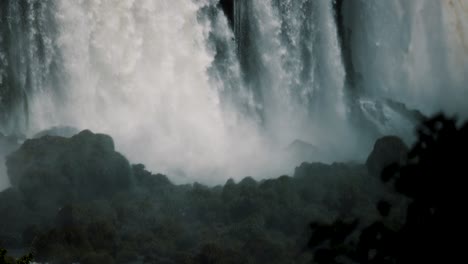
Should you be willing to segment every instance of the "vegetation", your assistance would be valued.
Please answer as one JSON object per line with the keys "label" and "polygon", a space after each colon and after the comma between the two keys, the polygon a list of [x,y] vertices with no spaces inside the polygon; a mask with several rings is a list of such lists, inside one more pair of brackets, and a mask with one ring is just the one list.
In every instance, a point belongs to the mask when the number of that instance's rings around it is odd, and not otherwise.
{"label": "vegetation", "polygon": [[[360,230],[354,225],[362,219],[356,219],[352,222],[346,223],[339,221],[327,226],[311,225],[314,233],[309,242],[309,249],[314,252],[315,263],[372,263],[454,263],[464,259],[462,248],[466,237],[466,217],[464,212],[463,183],[466,176],[466,157],[465,153],[468,146],[468,122],[459,127],[456,120],[449,119],[442,115],[438,115],[424,122],[418,130],[419,140],[410,151],[406,162],[390,164],[381,173],[382,180],[388,183],[389,188],[408,198],[409,203],[405,208],[405,221],[397,228],[392,227],[388,219],[390,211],[394,209],[391,204],[385,201],[380,201],[377,205],[382,218]],[[355,238],[350,238],[354,232]],[[326,240],[331,243],[325,244]]]}
{"label": "vegetation", "polygon": [[[422,263],[434,260],[447,264],[447,254],[459,244],[451,240],[456,234],[461,236],[462,219],[460,215],[464,156],[456,154],[458,150],[467,149],[468,125],[457,128],[455,121],[439,116],[425,122],[419,130],[419,142],[410,150],[396,137],[387,137],[378,141],[366,164],[338,163],[329,165],[318,163],[304,163],[296,168],[294,175],[259,181],[247,177],[239,182],[230,179],[222,186],[209,187],[201,184],[173,185],[165,175],[150,173],[142,164],[130,165],[113,148],[112,139],[86,131],[71,138],[47,137],[27,141],[13,154],[9,156],[8,168],[15,180],[12,188],[0,193],[0,246],[11,248],[31,248],[36,261],[54,263],[287,263]],[[30,255],[20,259],[18,263],[27,263],[32,259]],[[126,169],[111,170],[109,166]],[[95,182],[100,182],[100,186],[90,186]]]}
{"label": "vegetation", "polygon": [[13,257],[7,256],[7,250],[0,248],[0,264],[28,264],[32,262],[34,258],[32,254],[30,253],[26,255],[15,260]]}

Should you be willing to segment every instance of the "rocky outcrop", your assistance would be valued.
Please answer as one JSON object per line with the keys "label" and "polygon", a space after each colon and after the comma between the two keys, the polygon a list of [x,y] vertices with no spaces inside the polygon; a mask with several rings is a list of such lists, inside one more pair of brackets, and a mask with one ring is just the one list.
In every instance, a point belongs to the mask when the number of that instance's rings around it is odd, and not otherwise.
{"label": "rocky outcrop", "polygon": [[70,138],[51,136],[27,140],[18,150],[7,157],[7,163],[8,173],[12,186],[20,190],[32,205],[54,205],[59,206],[77,200],[89,200],[107,197],[117,192],[128,190],[132,183],[132,173],[130,165],[124,156],[115,151],[112,138],[102,134],[95,134],[90,131],[86,130]]}
{"label": "rocky outcrop", "polygon": [[376,141],[373,150],[366,161],[366,165],[370,174],[374,176],[380,177],[384,169],[389,165],[402,163],[406,158],[409,149],[401,139],[395,136],[386,136]]}

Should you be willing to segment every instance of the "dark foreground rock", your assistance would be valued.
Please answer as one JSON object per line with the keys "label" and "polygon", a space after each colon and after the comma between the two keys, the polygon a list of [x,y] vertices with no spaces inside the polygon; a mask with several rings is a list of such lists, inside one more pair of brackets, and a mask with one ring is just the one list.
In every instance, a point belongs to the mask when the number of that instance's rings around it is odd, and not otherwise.
{"label": "dark foreground rock", "polygon": [[109,136],[84,131],[70,138],[47,135],[37,139],[28,140],[15,152],[9,156],[7,162],[12,188],[0,193],[0,215],[5,215],[0,221],[0,246],[33,248],[37,261],[56,263],[131,263],[137,261],[145,263],[302,263],[310,261],[310,257],[298,256],[300,249],[307,243],[307,235],[304,231],[311,219],[328,225],[341,218],[363,218],[362,224],[374,221],[379,214],[374,204],[379,198],[383,189],[379,185],[378,178],[370,176],[365,165],[338,163],[330,165],[319,163],[304,163],[296,169],[294,175],[259,181],[248,177],[237,183],[231,179],[223,186],[208,187],[201,184],[173,185],[165,175],[151,173],[141,164],[131,166],[125,158],[114,150],[114,144]]}
{"label": "dark foreground rock", "polygon": [[404,163],[406,157],[409,150],[405,143],[399,138],[395,136],[388,136],[377,140],[371,153],[366,162],[366,165],[368,169],[370,174],[376,176],[380,177],[383,171],[383,169],[392,164],[397,164]]}
{"label": "dark foreground rock", "polygon": [[[429,123],[419,133],[425,140],[415,146],[408,157],[406,145],[397,137],[386,137],[378,140],[366,164],[348,163],[304,163],[296,168],[294,175],[259,181],[249,177],[237,182],[231,179],[222,186],[209,187],[198,183],[174,186],[165,175],[150,173],[142,164],[130,165],[124,157],[115,151],[112,139],[107,136],[84,131],[70,138],[51,136],[26,141],[21,148],[9,156],[7,164],[13,186],[0,194],[0,247],[17,248],[31,248],[37,261],[53,263],[268,263],[311,263],[313,257],[317,263],[337,263],[336,256],[345,256],[357,263],[386,263],[382,259],[399,253],[389,249],[375,238],[384,237],[386,242],[403,253],[408,242],[393,244],[398,239],[419,242],[430,229],[444,231],[432,222],[413,233],[413,224],[432,208],[449,209],[436,201],[454,204],[459,197],[446,195],[445,191],[453,190],[456,179],[441,182],[426,175],[441,173],[457,160],[457,169],[463,168],[465,156],[448,155],[442,166],[430,167],[448,150],[438,147],[461,142],[463,137],[441,131],[434,136],[424,132],[436,129],[440,126],[452,128],[459,135],[453,123],[444,123],[442,119],[434,124]],[[397,169],[405,168],[396,179],[389,174],[396,186],[396,190],[384,184],[378,176],[394,163]],[[420,193],[419,183],[430,179],[429,192]],[[408,197],[423,202],[408,209]],[[376,251],[379,257],[373,262],[366,258]],[[445,192],[434,195],[441,185]],[[447,216],[443,223],[448,226],[450,222]],[[306,228],[312,220],[311,233]],[[432,145],[443,139],[444,143]],[[429,145],[431,152],[424,150]],[[453,175],[460,175],[448,169]]]}
{"label": "dark foreground rock", "polygon": [[18,150],[7,157],[8,173],[12,186],[20,191],[31,206],[44,205],[58,207],[73,201],[84,201],[108,197],[116,192],[129,190],[132,183],[132,174],[130,165],[124,156],[115,151],[112,138],[102,134],[94,134],[89,131],[84,131],[70,138],[47,136],[37,139],[26,140]]}
{"label": "dark foreground rock", "polygon": [[[317,223],[311,225],[312,236],[309,241],[309,247],[314,256],[314,263],[373,263],[377,264],[388,263],[456,263],[466,258],[465,242],[468,238],[465,195],[466,191],[467,157],[465,153],[468,148],[468,122],[461,125],[455,120],[440,114],[423,122],[418,129],[418,140],[408,153],[406,163],[396,163],[384,169],[384,177],[381,178],[388,183],[388,188],[400,195],[401,199],[407,198],[407,205],[403,207],[405,216],[403,222],[395,228],[388,216],[396,209],[394,204],[387,201],[379,201],[376,205],[382,218],[360,229],[354,223],[362,223],[362,218],[345,221],[340,220],[328,225]],[[371,164],[376,161],[380,164],[399,161],[402,145],[397,139],[388,138],[376,143],[376,149],[369,159]]]}

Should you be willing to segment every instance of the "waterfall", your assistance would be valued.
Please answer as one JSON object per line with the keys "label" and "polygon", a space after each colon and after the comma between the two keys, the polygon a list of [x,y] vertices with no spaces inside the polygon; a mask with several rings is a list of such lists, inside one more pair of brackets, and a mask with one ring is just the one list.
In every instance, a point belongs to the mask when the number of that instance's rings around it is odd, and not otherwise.
{"label": "waterfall", "polygon": [[351,0],[342,2],[343,17],[347,43],[352,53],[352,61],[355,72],[350,74],[354,74],[361,94],[367,96],[388,97],[402,102],[413,108],[421,110],[428,114],[443,110],[451,114],[456,113],[466,117],[468,113],[468,105],[462,102],[468,95],[467,80],[468,66],[468,50],[465,45],[468,41],[468,2],[463,0],[446,1],[432,0],[423,0],[407,1],[403,0],[377,1],[371,1]]}
{"label": "waterfall", "polygon": [[[388,98],[429,114],[441,110],[468,116],[468,105],[464,101],[468,96],[468,48],[467,3],[462,0],[375,0],[166,0],[81,0],[5,0],[0,3],[0,130],[5,133],[22,133],[30,135],[52,126],[67,125],[109,134],[115,139],[117,148],[133,162],[142,162],[152,170],[169,174],[179,183],[195,179],[213,183],[223,182],[228,178],[250,175],[259,177],[274,176],[289,172],[302,160],[326,161],[363,159],[376,136],[389,133],[405,136],[412,133],[412,123],[396,109],[395,104],[382,106],[379,100]],[[312,154],[305,157],[292,154],[289,147],[292,142],[305,142]]]}
{"label": "waterfall", "polygon": [[[29,124],[29,116],[34,111],[29,108],[31,101],[37,100],[35,95],[41,92],[47,93],[47,97],[52,101],[57,93],[57,89],[60,85],[57,79],[59,63],[57,56],[58,51],[53,40],[55,28],[49,1],[31,0],[19,0],[17,1],[2,1],[0,8],[0,116],[1,127],[7,132],[26,131]],[[41,101],[42,109],[46,108],[47,101]]]}
{"label": "waterfall", "polygon": [[[149,168],[167,173],[186,181],[185,176],[208,179],[222,173],[231,176],[245,174],[238,159],[248,164],[254,152],[245,153],[250,147],[254,150],[261,148],[260,137],[256,135],[256,124],[243,114],[251,104],[248,91],[243,90],[240,69],[237,65],[232,34],[225,17],[212,1],[169,0],[165,1],[124,1],[116,4],[114,0],[77,2],[56,1],[57,22],[60,26],[58,42],[63,55],[63,66],[69,74],[67,82],[67,105],[60,107],[59,115],[54,117],[55,121],[111,134],[116,140],[118,148],[132,160],[147,164]],[[243,106],[246,110],[238,111]]]}
{"label": "waterfall", "polygon": [[[319,138],[322,128],[346,123],[346,117],[343,94],[344,74],[338,40],[336,25],[334,21],[331,1],[283,1],[265,0],[263,1],[234,1],[234,12],[236,20],[234,24],[234,30],[238,45],[241,66],[245,75],[246,84],[252,91],[257,101],[261,104],[260,115],[263,119],[263,124],[273,135],[278,141],[286,141],[292,138],[300,138],[318,141],[327,140]],[[286,126],[292,129],[282,129]]]}

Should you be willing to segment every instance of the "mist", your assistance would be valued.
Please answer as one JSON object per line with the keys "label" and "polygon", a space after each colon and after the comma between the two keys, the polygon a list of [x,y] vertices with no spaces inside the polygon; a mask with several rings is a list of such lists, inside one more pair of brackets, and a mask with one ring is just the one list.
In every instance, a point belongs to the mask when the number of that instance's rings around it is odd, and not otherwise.
{"label": "mist", "polygon": [[459,153],[468,150],[468,0],[79,0],[0,0],[0,263],[164,263],[191,264],[224,263],[236,264],[253,263],[289,264],[296,263],[456,263],[450,259],[465,252],[459,238],[465,238],[463,216],[467,156]]}
{"label": "mist", "polygon": [[[464,1],[345,1],[338,7],[334,1],[220,1],[189,1],[183,0],[161,1],[73,1],[57,0],[53,1],[6,1],[3,18],[10,17],[2,28],[8,37],[0,40],[0,58],[5,61],[0,68],[3,91],[1,127],[5,134],[23,133],[30,137],[42,130],[63,125],[110,134],[115,140],[117,149],[134,162],[144,163],[149,169],[171,175],[176,183],[199,181],[216,184],[250,175],[258,179],[292,173],[295,166],[303,161],[363,161],[379,136],[390,134],[402,136],[409,145],[414,139],[413,127],[417,123],[410,110],[417,109],[427,116],[442,110],[465,117],[468,111],[464,98],[468,97],[467,78],[468,71],[466,9]],[[387,104],[387,99],[406,105],[399,110]],[[25,16],[16,15],[23,10],[31,15]]]}
{"label": "mist", "polygon": [[14,136],[6,136],[1,133],[0,134],[0,191],[2,191],[6,189],[11,186],[10,181],[8,177],[7,170],[7,168],[5,164],[6,157],[18,148],[21,141],[18,137]]}
{"label": "mist", "polygon": [[10,187],[10,184],[7,176],[6,169],[3,161],[0,166],[0,190],[8,189],[6,188]]}

